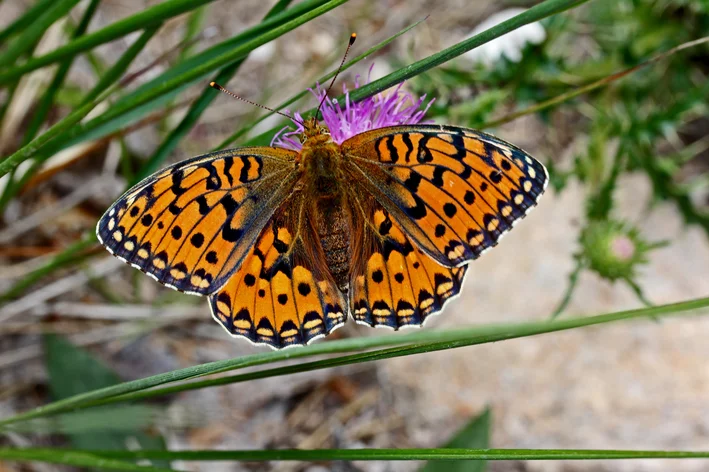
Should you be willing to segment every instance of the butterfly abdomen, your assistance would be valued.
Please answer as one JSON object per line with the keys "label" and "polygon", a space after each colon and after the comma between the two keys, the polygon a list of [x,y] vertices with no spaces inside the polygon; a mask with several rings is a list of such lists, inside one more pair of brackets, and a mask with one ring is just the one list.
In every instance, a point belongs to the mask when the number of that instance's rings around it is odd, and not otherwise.
{"label": "butterfly abdomen", "polygon": [[351,231],[348,217],[339,199],[321,199],[316,206],[316,218],[318,235],[328,269],[338,287],[343,293],[347,293],[347,288],[349,281],[349,274],[351,254]]}

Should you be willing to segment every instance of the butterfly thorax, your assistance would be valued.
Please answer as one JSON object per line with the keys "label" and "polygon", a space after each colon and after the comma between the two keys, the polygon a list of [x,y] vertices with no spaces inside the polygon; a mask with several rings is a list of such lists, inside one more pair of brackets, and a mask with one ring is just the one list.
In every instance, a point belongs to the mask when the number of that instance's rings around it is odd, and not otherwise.
{"label": "butterfly thorax", "polygon": [[343,182],[342,167],[342,154],[340,146],[334,142],[329,134],[319,133],[305,139],[300,155],[300,163],[302,167],[304,188],[311,192],[313,197],[334,197],[338,195],[341,189],[339,183]]}

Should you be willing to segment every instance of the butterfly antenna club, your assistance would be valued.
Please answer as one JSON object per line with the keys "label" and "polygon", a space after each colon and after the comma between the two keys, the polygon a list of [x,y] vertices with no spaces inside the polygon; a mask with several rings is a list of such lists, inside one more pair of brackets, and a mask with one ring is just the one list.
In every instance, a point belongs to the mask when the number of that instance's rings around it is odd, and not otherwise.
{"label": "butterfly antenna club", "polygon": [[342,69],[346,60],[348,54],[357,37],[357,33],[352,33],[349,39],[349,42],[339,66],[328,87],[326,92],[321,100],[319,104],[316,112],[314,116],[317,117],[324,102],[335,82],[335,81]]}
{"label": "butterfly antenna club", "polygon": [[302,122],[286,114],[268,107],[244,98],[239,96],[225,88],[213,81],[209,85],[213,88],[230,96],[236,99],[243,101],[252,105],[266,110],[280,115],[284,117],[295,121],[299,123],[304,126]]}

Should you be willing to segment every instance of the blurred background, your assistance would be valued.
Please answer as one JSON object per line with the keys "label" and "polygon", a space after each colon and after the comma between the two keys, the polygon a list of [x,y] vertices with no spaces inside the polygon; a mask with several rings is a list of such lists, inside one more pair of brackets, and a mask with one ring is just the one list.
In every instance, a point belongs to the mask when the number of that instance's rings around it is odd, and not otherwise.
{"label": "blurred background", "polygon": [[[672,48],[709,34],[709,4],[700,0],[593,0],[580,7],[528,26],[407,81],[405,90],[435,99],[426,117],[439,123],[485,129],[524,149],[550,167],[551,183],[539,206],[493,251],[471,265],[461,294],[427,329],[598,314],[709,295],[709,79],[709,48],[706,44],[680,51],[620,78],[611,77]],[[37,424],[24,431],[0,432],[0,446],[142,447],[166,445],[171,449],[438,447],[489,408],[489,446],[509,448],[703,449],[709,441],[709,319],[692,317],[661,321],[635,321],[194,391],[153,401],[141,409],[107,410],[99,417],[84,416],[75,424]],[[95,221],[149,162],[166,164],[209,151],[265,113],[261,110],[219,95],[168,153],[163,145],[209,80],[189,84],[166,102],[125,119],[104,135],[89,136],[39,161],[29,161],[0,182],[0,418],[92,388],[265,350],[231,338],[211,319],[205,299],[175,293],[109,256],[93,239]],[[338,64],[351,31],[358,33],[355,56],[423,18],[423,22],[342,74],[334,88],[352,87],[357,74],[375,79],[460,41],[534,5],[535,1],[391,0],[352,0],[252,52],[226,86],[248,99],[273,107],[307,88]],[[80,105],[84,96],[141,35],[134,33],[76,56],[59,87],[51,87],[57,68],[42,68],[0,89],[0,155],[6,157]],[[188,58],[260,22],[276,1],[218,1],[168,20],[145,45],[122,78],[121,92],[127,94]],[[87,30],[92,32],[161,2],[107,0],[79,3],[41,35],[31,54],[38,57],[68,42],[89,4],[97,6]],[[649,461],[501,462],[486,465],[491,471],[706,471],[706,461]],[[185,470],[410,471],[423,466],[416,462],[347,462],[331,464],[172,463]],[[601,87],[499,125],[496,120],[604,79]],[[0,31],[37,4],[29,0],[0,1]],[[268,118],[228,145],[235,146],[286,122]],[[382,334],[350,323],[332,338]],[[0,464],[0,471],[59,470],[58,466]],[[110,433],[91,433],[97,423],[122,423]],[[309,94],[288,109],[307,110],[315,105]],[[109,100],[96,113],[112,109]]]}

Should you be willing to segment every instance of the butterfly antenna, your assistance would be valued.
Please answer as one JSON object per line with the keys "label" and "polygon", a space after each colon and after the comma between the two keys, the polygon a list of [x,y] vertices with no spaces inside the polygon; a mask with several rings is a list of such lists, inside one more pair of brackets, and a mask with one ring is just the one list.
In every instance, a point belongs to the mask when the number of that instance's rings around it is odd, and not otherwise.
{"label": "butterfly antenna", "polygon": [[230,96],[236,99],[243,101],[252,105],[269,111],[278,114],[296,122],[305,127],[304,123],[293,116],[289,116],[286,114],[249,100],[239,96],[223,87],[215,82],[211,81],[209,85],[213,88]]}
{"label": "butterfly antenna", "polygon": [[342,69],[346,60],[349,51],[355,41],[357,36],[356,33],[352,33],[350,37],[349,42],[340,64],[327,89],[320,103],[314,116],[317,117],[323,104],[335,82],[335,81]]}

